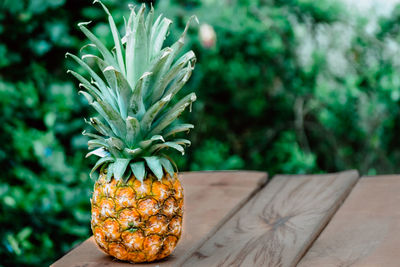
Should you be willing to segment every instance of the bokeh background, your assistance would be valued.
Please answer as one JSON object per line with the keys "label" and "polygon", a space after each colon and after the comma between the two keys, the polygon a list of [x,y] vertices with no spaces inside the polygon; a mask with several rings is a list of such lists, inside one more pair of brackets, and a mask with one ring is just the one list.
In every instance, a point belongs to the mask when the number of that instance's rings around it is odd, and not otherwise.
{"label": "bokeh background", "polygon": [[[400,171],[400,64],[399,60],[400,22],[400,8],[391,1],[375,5],[367,9],[337,0],[162,0],[153,2],[157,13],[163,13],[174,21],[167,43],[179,36],[188,18],[196,13],[201,24],[191,26],[187,42],[199,57],[195,72],[183,93],[195,91],[198,97],[192,112],[184,115],[184,119],[197,125],[189,137],[193,143],[185,158],[174,154],[180,170],[203,170],[244,169],[268,171],[272,175],[276,173],[318,173],[357,168],[361,174],[395,173]],[[87,0],[0,0],[0,266],[47,266],[90,235],[89,198],[93,183],[88,174],[92,161],[83,159],[87,149],[87,139],[80,134],[85,127],[83,117],[88,117],[91,111],[83,98],[77,95],[77,85],[74,79],[66,74],[66,69],[77,67],[73,62],[64,58],[65,52],[79,53],[79,48],[87,42],[76,26],[80,21],[93,21],[91,29],[111,46],[106,18],[101,8]],[[121,26],[129,11],[126,0],[104,0]]]}

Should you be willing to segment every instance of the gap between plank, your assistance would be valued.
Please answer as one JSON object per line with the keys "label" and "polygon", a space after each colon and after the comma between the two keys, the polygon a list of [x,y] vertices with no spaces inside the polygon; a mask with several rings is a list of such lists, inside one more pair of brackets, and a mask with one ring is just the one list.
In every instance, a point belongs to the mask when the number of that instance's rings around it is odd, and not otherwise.
{"label": "gap between plank", "polygon": [[[301,254],[295,262],[293,266],[297,266],[298,264],[302,259],[308,252],[314,243],[325,229],[331,220],[340,208],[351,193],[356,185],[362,177],[360,177],[358,170],[355,170],[356,171],[358,178],[343,194],[343,198],[336,207],[333,207],[331,215],[329,217],[320,229],[320,231],[316,233],[315,234],[312,238],[311,242],[309,243],[307,247],[304,251],[305,252]],[[353,170],[351,170],[351,171],[355,171]]]}
{"label": "gap between plank", "polygon": [[[189,259],[194,252],[198,249],[218,231],[229,219],[242,209],[243,206],[248,202],[256,195],[257,195],[259,191],[265,187],[272,179],[268,179],[268,173],[265,173],[264,176],[260,180],[258,184],[259,186],[252,191],[249,195],[249,196],[245,198],[241,201],[230,211],[228,213],[217,225],[198,242],[195,246],[188,250],[186,254],[181,259],[177,261],[176,265],[181,266],[185,261]],[[218,172],[216,171],[210,171],[213,172]],[[204,171],[202,172],[206,172],[208,171]]]}

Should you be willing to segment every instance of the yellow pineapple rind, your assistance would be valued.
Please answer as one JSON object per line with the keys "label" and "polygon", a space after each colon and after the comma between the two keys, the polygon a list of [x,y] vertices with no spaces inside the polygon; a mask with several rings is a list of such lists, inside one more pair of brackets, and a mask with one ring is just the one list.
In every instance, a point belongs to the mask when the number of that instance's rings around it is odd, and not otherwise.
{"label": "yellow pineapple rind", "polygon": [[95,184],[91,201],[92,217],[91,225],[95,240],[100,249],[106,253],[118,259],[135,263],[159,260],[171,254],[180,238],[182,229],[183,199],[183,189],[176,173],[173,178],[167,174],[159,181],[149,173],[143,184],[132,175],[127,182],[117,181],[113,178],[110,182],[106,182],[106,173],[101,173],[99,178]]}

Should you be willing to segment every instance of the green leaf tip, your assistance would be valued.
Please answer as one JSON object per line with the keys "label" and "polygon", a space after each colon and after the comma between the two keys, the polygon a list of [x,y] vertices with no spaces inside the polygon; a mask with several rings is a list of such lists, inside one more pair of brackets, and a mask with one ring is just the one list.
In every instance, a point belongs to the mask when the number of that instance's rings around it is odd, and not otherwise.
{"label": "green leaf tip", "polygon": [[150,156],[152,157],[144,157],[145,160],[149,168],[157,178],[159,180],[161,180],[163,176],[163,171],[159,157],[155,156]]}
{"label": "green leaf tip", "polygon": [[79,28],[80,27],[83,27],[90,24],[92,21],[87,21],[89,22],[81,22],[77,24]]}
{"label": "green leaf tip", "polygon": [[131,163],[130,166],[133,173],[136,178],[137,179],[141,182],[143,182],[144,179],[146,174],[145,163],[142,161],[138,161],[140,162]]}
{"label": "green leaf tip", "polygon": [[129,159],[121,158],[117,158],[115,162],[114,163],[114,176],[117,181],[121,180],[126,170],[129,163]]}

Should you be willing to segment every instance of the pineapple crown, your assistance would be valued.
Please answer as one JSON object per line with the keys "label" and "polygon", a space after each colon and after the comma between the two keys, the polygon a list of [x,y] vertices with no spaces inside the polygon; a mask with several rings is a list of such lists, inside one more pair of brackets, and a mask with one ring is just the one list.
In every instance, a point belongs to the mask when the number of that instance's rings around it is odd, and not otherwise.
{"label": "pineapple crown", "polygon": [[[184,154],[184,147],[190,145],[190,140],[175,138],[176,133],[187,132],[195,126],[191,124],[184,124],[174,123],[181,113],[196,100],[196,96],[193,92],[187,95],[172,105],[171,101],[189,79],[193,70],[196,59],[194,52],[190,51],[178,57],[183,47],[185,37],[190,21],[197,18],[193,16],[188,22],[180,38],[170,47],[162,47],[172,21],[160,15],[154,22],[154,11],[153,6],[145,16],[146,7],[144,3],[139,9],[130,5],[130,15],[125,25],[126,35],[121,38],[113,18],[106,6],[100,1],[94,1],[102,6],[108,17],[108,21],[115,46],[111,51],[86,27],[90,22],[77,24],[91,43],[81,48],[81,57],[69,53],[65,54],[75,60],[91,77],[91,81],[74,71],[67,70],[80,81],[79,87],[85,90],[79,91],[97,112],[99,116],[84,120],[96,130],[97,134],[85,132],[82,134],[91,138],[88,142],[89,152],[86,157],[94,155],[99,157],[90,174],[98,169],[107,167],[107,178],[110,182],[112,175],[117,180],[127,181],[132,172],[138,180],[142,181],[147,176],[146,172],[150,171],[160,180],[166,172],[172,176],[175,172],[176,166],[169,157],[160,153],[165,149],[172,148]],[[97,65],[97,71],[87,64],[88,60]],[[94,52],[82,53],[90,48]]]}

